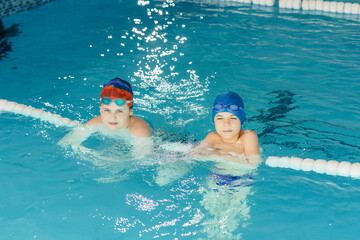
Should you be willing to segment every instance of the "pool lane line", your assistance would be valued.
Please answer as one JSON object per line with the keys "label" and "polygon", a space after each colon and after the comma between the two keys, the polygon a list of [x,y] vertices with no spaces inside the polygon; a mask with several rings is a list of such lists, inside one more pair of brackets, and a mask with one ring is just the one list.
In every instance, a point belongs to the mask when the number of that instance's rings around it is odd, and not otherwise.
{"label": "pool lane line", "polygon": [[81,125],[81,123],[77,121],[72,120],[68,118],[63,118],[62,116],[31,107],[26,105],[20,104],[2,99],[0,99],[0,112],[4,111],[25,116],[29,116],[42,121],[48,122],[53,124],[57,126],[60,126],[73,127]]}

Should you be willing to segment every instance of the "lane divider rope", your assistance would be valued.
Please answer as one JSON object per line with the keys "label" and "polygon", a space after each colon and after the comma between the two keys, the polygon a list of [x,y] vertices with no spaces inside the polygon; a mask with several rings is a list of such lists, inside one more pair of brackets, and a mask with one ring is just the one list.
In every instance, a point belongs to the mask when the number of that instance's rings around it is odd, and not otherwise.
{"label": "lane divider rope", "polygon": [[285,157],[269,156],[265,162],[265,164],[271,167],[290,168],[296,170],[309,171],[313,171],[321,174],[336,175],[340,176],[356,178],[360,178],[360,163],[352,163],[345,161],[339,162],[335,160],[331,160],[327,161],[322,159],[318,159],[316,160],[308,158],[304,159],[296,157]]}
{"label": "lane divider rope", "polygon": [[12,113],[16,114],[20,114],[25,116],[29,116],[34,118],[60,126],[73,127],[81,125],[81,123],[77,121],[74,121],[68,118],[64,118],[57,114],[55,114],[38,109],[34,108],[33,107],[24,105],[2,99],[0,99],[0,112],[3,111]]}

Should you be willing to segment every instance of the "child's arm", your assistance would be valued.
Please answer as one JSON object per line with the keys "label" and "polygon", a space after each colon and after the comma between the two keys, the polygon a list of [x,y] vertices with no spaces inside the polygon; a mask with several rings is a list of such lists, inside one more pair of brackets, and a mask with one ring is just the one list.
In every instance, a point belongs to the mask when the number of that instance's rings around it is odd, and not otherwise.
{"label": "child's arm", "polygon": [[90,162],[96,166],[100,166],[100,167],[109,162],[116,162],[119,160],[104,156],[99,152],[93,149],[89,149],[81,144],[92,134],[97,131],[93,126],[83,125],[74,129],[69,133],[62,138],[58,143],[61,147],[67,148],[70,147],[75,153],[80,155],[84,159]]}
{"label": "child's arm", "polygon": [[131,142],[133,146],[132,155],[135,158],[133,159],[139,160],[144,159],[144,158],[152,153],[153,153],[153,147],[154,143],[152,138],[150,137],[135,137]]}
{"label": "child's arm", "polygon": [[256,155],[260,154],[258,140],[257,134],[253,131],[249,130],[245,132],[243,138],[243,142],[244,154],[247,156]]}
{"label": "child's arm", "polygon": [[78,149],[81,145],[81,143],[85,141],[92,133],[91,129],[84,125],[76,128],[75,128],[69,133],[62,138],[58,143],[58,145],[59,145],[65,148],[65,147],[70,146],[74,149]]}
{"label": "child's arm", "polygon": [[[191,152],[191,156],[198,160],[207,160],[215,161],[236,162],[249,164],[252,166],[257,166],[257,164],[261,162],[261,158],[258,143],[258,139],[256,133],[252,131],[246,131],[240,141],[236,143],[224,143],[220,138],[215,132],[208,134],[198,147],[194,148]],[[244,144],[240,144],[241,141]]]}
{"label": "child's arm", "polygon": [[94,131],[93,130],[90,126],[88,128],[88,125],[95,125],[101,123],[102,121],[100,116],[97,116],[89,121],[85,124],[73,129],[73,130],[62,138],[57,144],[63,147],[71,146],[73,149],[77,149],[81,147],[81,143],[85,141]]}
{"label": "child's arm", "polygon": [[248,131],[245,132],[243,137],[244,139],[243,143],[244,142],[243,146],[244,150],[244,153],[246,157],[247,162],[255,167],[262,161],[260,153],[257,134],[253,131],[248,130]]}
{"label": "child's arm", "polygon": [[207,135],[205,139],[201,141],[199,145],[192,149],[191,148],[190,155],[190,156],[194,158],[199,160],[203,160],[204,157],[208,157],[211,156],[215,154],[213,146],[216,138],[215,133],[216,132],[212,132]]}

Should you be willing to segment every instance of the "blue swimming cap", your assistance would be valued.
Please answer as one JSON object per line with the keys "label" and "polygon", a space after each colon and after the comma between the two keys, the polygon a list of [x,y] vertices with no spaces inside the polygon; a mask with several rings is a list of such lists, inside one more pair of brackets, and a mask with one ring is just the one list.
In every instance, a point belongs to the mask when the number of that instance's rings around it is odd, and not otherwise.
{"label": "blue swimming cap", "polygon": [[[242,98],[236,93],[229,91],[230,92],[225,92],[218,95],[215,99],[212,110],[212,121],[214,122],[215,115],[218,113],[223,112],[228,112],[233,114],[238,117],[242,125],[246,121],[246,116],[244,104]],[[215,109],[214,106],[219,103],[225,105],[225,107],[220,110]],[[229,104],[230,106],[232,104],[236,105],[240,108],[238,110],[234,111],[229,108]]]}
{"label": "blue swimming cap", "polygon": [[103,88],[104,87],[110,86],[113,85],[115,89],[116,88],[124,90],[132,94],[130,95],[134,95],[133,94],[132,88],[129,82],[118,77],[117,77],[113,79],[104,84]]}

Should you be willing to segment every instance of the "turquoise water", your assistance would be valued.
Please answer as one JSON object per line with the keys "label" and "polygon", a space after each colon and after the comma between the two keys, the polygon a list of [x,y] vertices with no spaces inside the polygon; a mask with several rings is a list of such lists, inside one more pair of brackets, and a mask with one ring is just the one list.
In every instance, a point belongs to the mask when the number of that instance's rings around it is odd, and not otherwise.
{"label": "turquoise water", "polygon": [[[333,159],[340,161],[360,162],[360,83],[360,21],[358,17],[342,15],[326,15],[313,12],[280,11],[277,7],[265,8],[233,2],[207,1],[79,1],[57,0],[33,10],[20,13],[3,19],[5,30],[1,41],[0,80],[0,98],[52,112],[84,123],[98,114],[98,99],[102,84],[116,76],[128,79],[134,87],[135,99],[135,114],[147,120],[162,142],[196,143],[214,129],[210,119],[210,109],[213,98],[221,91],[234,90],[243,97],[247,109],[248,121],[244,128],[256,131],[263,151],[263,158],[273,155]],[[251,179],[235,180],[232,184],[220,185],[212,173],[214,163],[189,161],[184,154],[157,149],[151,158],[141,163],[128,159],[126,143],[95,135],[87,144],[101,150],[103,154],[114,155],[126,163],[95,165],[90,157],[77,154],[69,149],[60,148],[56,143],[71,130],[11,113],[2,113],[0,120],[0,239],[213,239],[217,238],[236,239],[357,239],[360,210],[359,180],[277,168],[270,168],[262,163]]]}

